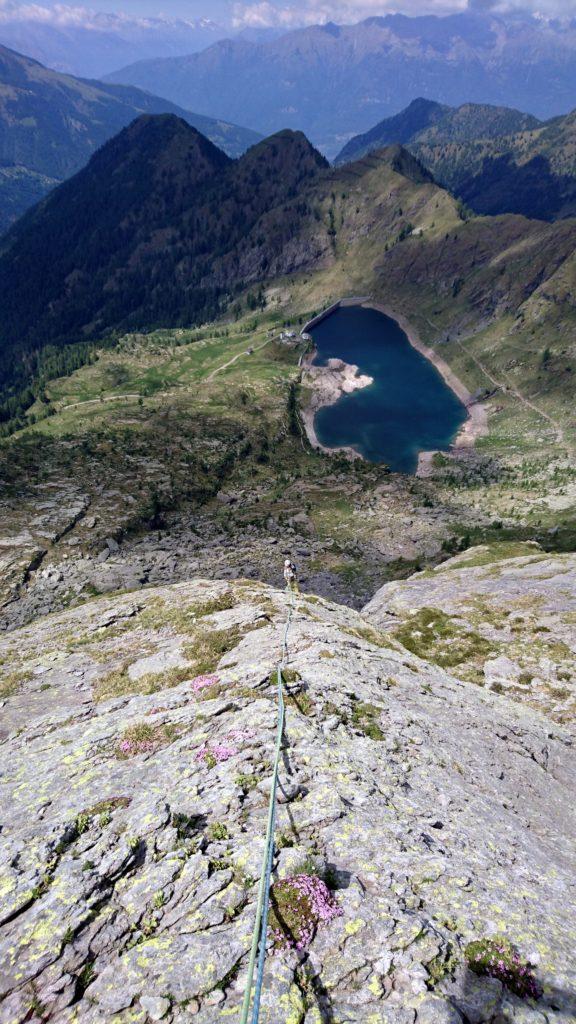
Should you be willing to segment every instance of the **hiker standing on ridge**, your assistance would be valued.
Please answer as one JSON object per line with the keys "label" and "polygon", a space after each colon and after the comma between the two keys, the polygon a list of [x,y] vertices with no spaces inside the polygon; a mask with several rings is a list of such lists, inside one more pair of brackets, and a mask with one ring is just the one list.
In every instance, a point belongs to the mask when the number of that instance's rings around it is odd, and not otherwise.
{"label": "hiker standing on ridge", "polygon": [[296,593],[300,592],[299,591],[296,573],[296,568],[293,562],[287,557],[284,562],[284,576],[286,583],[287,589]]}

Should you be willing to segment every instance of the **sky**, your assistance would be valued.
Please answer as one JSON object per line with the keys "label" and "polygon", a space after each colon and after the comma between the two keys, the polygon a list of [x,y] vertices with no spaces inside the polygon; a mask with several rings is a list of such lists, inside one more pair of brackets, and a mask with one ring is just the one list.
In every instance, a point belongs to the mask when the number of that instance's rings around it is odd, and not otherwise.
{"label": "sky", "polygon": [[399,11],[410,15],[435,13],[444,14],[470,9],[492,9],[496,11],[507,11],[520,8],[547,15],[576,15],[576,0],[83,0],[68,0],[67,4],[59,0],[0,0],[0,22],[14,18],[57,23],[89,21],[93,12],[114,12],[129,19],[153,16],[190,19],[207,18],[227,28],[256,28],[277,27],[288,28],[331,21],[350,23],[369,16]]}

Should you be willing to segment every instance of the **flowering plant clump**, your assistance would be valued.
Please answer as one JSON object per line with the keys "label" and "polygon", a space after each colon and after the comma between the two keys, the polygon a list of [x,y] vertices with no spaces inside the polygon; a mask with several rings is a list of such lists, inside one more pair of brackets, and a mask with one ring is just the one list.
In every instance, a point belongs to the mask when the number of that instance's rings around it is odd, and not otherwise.
{"label": "flowering plant clump", "polygon": [[468,944],[465,950],[465,957],[469,968],[478,975],[486,975],[497,978],[513,992],[521,997],[531,996],[537,1000],[542,994],[542,987],[532,973],[532,965],[527,962],[523,962],[516,948],[505,937],[497,936],[493,939],[483,939],[474,941]]}
{"label": "flowering plant clump", "polygon": [[167,723],[155,726],[149,723],[142,722],[129,727],[124,731],[116,748],[116,756],[120,759],[125,759],[147,753],[153,753],[170,743],[178,736],[178,728]]}
{"label": "flowering plant clump", "polygon": [[239,751],[229,743],[225,742],[215,742],[203,744],[196,752],[195,756],[196,760],[202,762],[208,767],[213,767],[217,764],[228,760]]}
{"label": "flowering plant clump", "polygon": [[204,743],[196,752],[195,756],[196,760],[202,762],[211,768],[217,764],[226,761],[238,753],[238,749],[237,744],[249,739],[253,738],[256,734],[254,730],[239,729],[232,729],[223,736],[221,740]]}
{"label": "flowering plant clump", "polygon": [[312,940],[319,925],[342,915],[342,909],[323,880],[316,876],[305,874],[299,874],[275,882],[271,888],[271,906],[270,923],[271,935],[276,949],[295,949],[299,951],[306,949]]}
{"label": "flowering plant clump", "polygon": [[217,687],[220,681],[218,676],[214,674],[202,674],[197,676],[192,680],[190,685],[192,690],[196,694],[207,688]]}
{"label": "flowering plant clump", "polygon": [[253,738],[257,735],[255,730],[251,729],[231,729],[226,735],[227,740],[234,742],[241,742]]}

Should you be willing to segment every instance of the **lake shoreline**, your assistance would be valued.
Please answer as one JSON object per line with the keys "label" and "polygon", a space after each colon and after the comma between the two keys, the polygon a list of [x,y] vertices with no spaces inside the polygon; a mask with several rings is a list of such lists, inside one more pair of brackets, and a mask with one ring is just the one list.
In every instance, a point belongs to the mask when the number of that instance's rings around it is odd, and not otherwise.
{"label": "lake shoreline", "polygon": [[[355,300],[345,299],[333,304],[309,323],[314,324],[328,317],[339,308],[355,304],[363,308],[376,310],[396,322],[405,335],[410,345],[433,365],[448,387],[459,399],[466,408],[467,417],[448,450],[454,453],[474,447],[477,440],[488,432],[488,417],[485,409],[473,396],[444,359],[432,348],[423,343],[414,327],[405,317],[386,305],[370,298],[359,297]],[[308,438],[312,446],[327,453],[342,452],[353,458],[364,458],[351,446],[333,448],[323,445],[318,439],[314,425],[315,413],[321,408],[335,403],[342,395],[373,382],[371,377],[361,384],[353,383],[361,378],[358,367],[351,364],[341,363],[346,369],[337,388],[331,374],[314,373],[328,368],[313,366],[317,351],[315,347],[305,358],[302,365],[308,377],[308,382],[312,388],[312,394],[302,411],[302,417]],[[419,452],[417,468],[414,475],[421,477],[429,475],[432,469],[432,460],[437,450],[428,450]]]}
{"label": "lake shoreline", "polygon": [[[449,451],[455,452],[459,450],[474,447],[477,439],[488,433],[488,417],[485,408],[477,401],[443,358],[432,348],[423,343],[416,330],[403,315],[396,312],[386,305],[370,299],[362,303],[364,308],[371,308],[384,314],[397,323],[405,334],[411,346],[426,358],[437,370],[446,384],[460,400],[466,408],[467,418],[450,446]],[[420,452],[416,476],[428,475],[435,450]]]}
{"label": "lake shoreline", "polygon": [[317,435],[314,422],[317,413],[321,408],[335,404],[342,396],[373,384],[373,378],[359,373],[359,367],[336,358],[330,358],[324,366],[315,365],[314,360],[318,354],[315,346],[306,356],[301,365],[307,379],[303,382],[311,387],[311,393],[309,399],[301,410],[301,415],[309,443],[315,448],[329,454],[342,453],[352,459],[363,459],[362,455],[351,446],[328,447],[322,444]]}

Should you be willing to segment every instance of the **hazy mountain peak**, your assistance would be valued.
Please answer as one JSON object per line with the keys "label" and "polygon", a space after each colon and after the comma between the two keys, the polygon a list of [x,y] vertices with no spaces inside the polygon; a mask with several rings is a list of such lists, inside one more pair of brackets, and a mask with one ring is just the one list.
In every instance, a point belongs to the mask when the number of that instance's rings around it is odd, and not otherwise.
{"label": "hazy mountain peak", "polygon": [[333,22],[328,22],[322,26],[322,30],[327,34],[337,37],[341,34],[341,27]]}
{"label": "hazy mountain peak", "polygon": [[56,70],[93,77],[99,77],[114,69],[139,59],[174,56],[199,51],[228,33],[209,18],[138,17],[114,12],[97,11],[87,7],[59,4],[43,6],[41,2],[20,5],[8,2],[0,5],[0,42],[18,51],[22,50]]}
{"label": "hazy mountain peak", "polygon": [[411,102],[405,109],[396,115],[380,122],[367,132],[357,136],[350,140],[338,155],[335,162],[339,164],[356,159],[366,153],[393,143],[408,143],[418,134],[443,117],[450,108],[434,101],[419,97]]}
{"label": "hazy mountain peak", "polygon": [[576,32],[569,24],[559,25],[525,16],[515,17],[468,11],[443,17],[432,15],[413,17],[397,14],[368,18],[354,25],[317,25],[290,31],[277,38],[250,45],[246,40],[233,39],[181,59],[151,61],[119,70],[111,78],[157,91],[182,105],[249,124],[267,135],[286,125],[300,127],[327,156],[334,156],[348,137],[368,131],[375,123],[393,115],[419,95],[453,106],[468,102],[511,106],[547,118],[572,107],[576,64]]}

